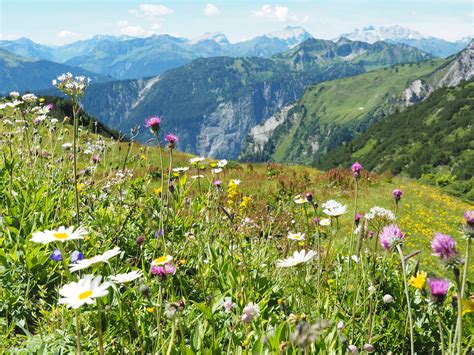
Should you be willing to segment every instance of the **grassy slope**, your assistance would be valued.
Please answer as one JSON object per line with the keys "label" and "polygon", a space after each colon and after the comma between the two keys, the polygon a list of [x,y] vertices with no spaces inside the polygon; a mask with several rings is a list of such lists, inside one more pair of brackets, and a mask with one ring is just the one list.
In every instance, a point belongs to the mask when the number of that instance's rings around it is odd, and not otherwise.
{"label": "grassy slope", "polygon": [[[329,129],[321,127],[325,125],[349,126],[353,127],[358,125],[365,126],[368,122],[378,119],[391,111],[397,102],[401,93],[410,81],[430,73],[436,68],[443,64],[445,60],[438,60],[421,63],[401,65],[389,68],[378,70],[352,77],[335,80],[316,85],[307,90],[302,98],[298,103],[302,109],[297,120],[290,126],[290,130],[279,135],[273,157],[274,161],[286,162],[297,161],[301,163],[310,163],[313,158],[312,151],[307,142],[315,139],[315,133],[323,134]],[[300,145],[307,145],[303,149],[307,154],[300,155]],[[327,147],[323,145],[322,149],[315,153],[319,155],[325,151]]]}

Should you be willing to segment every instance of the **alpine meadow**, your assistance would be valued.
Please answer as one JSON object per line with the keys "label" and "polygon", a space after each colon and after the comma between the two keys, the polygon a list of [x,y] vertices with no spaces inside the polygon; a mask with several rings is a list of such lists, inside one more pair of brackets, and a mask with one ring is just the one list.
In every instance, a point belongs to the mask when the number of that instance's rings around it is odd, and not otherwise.
{"label": "alpine meadow", "polygon": [[471,1],[349,1],[188,1],[91,0],[65,1],[2,0],[0,44],[0,354],[446,354],[466,355],[474,352],[474,74],[473,10]]}

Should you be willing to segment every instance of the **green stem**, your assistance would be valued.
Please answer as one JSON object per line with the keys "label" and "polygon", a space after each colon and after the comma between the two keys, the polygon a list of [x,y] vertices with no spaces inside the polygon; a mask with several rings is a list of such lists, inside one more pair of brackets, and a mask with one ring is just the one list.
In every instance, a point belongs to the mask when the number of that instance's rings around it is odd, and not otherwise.
{"label": "green stem", "polygon": [[79,355],[81,354],[81,350],[80,331],[80,324],[79,313],[76,309],[75,311],[76,325],[76,342],[77,354]]}
{"label": "green stem", "polygon": [[[456,324],[454,340],[456,343],[457,354],[461,354],[462,329],[462,287],[460,279],[460,273],[457,267],[453,270],[457,287],[457,320]],[[467,264],[467,260],[465,263]]]}
{"label": "green stem", "polygon": [[73,99],[73,172],[74,176],[75,196],[76,218],[76,222],[77,226],[75,227],[80,227],[79,204],[79,193],[78,189],[77,168],[77,143],[78,125],[77,112],[76,114],[77,108],[77,104],[75,99]]}
{"label": "green stem", "polygon": [[167,351],[167,355],[170,355],[172,351],[175,337],[176,324],[176,320],[173,320],[172,327],[172,332],[171,337]]}
{"label": "green stem", "polygon": [[444,349],[445,349],[444,344],[444,334],[441,322],[441,315],[439,309],[439,305],[437,305],[435,306],[438,317],[438,322],[439,334],[441,342],[441,355],[443,355],[445,354]]}
{"label": "green stem", "polygon": [[408,313],[409,322],[410,334],[410,353],[413,355],[414,353],[414,347],[413,326],[413,322],[411,308],[409,294],[408,289],[408,285],[406,275],[406,270],[404,257],[400,244],[398,244],[397,247],[398,252],[400,256],[402,266],[402,270],[404,283],[405,293],[407,301]]}
{"label": "green stem", "polygon": [[99,347],[99,351],[101,355],[105,354],[104,353],[103,339],[102,326],[102,319],[101,304],[100,300],[97,300],[98,310],[98,333]]}

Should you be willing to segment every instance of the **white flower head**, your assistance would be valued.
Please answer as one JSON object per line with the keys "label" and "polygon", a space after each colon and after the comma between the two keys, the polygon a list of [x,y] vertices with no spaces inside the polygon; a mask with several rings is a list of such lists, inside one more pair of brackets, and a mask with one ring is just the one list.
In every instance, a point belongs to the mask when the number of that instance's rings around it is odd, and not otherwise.
{"label": "white flower head", "polygon": [[18,98],[20,96],[19,92],[15,91],[13,91],[9,93],[9,96],[12,98]]}
{"label": "white flower head", "polygon": [[82,239],[87,235],[87,231],[84,228],[80,227],[74,230],[74,226],[67,227],[61,226],[56,230],[49,230],[34,232],[31,239],[32,242],[46,244],[52,242],[64,242],[69,240],[73,240]]}
{"label": "white flower head", "polygon": [[293,198],[294,203],[299,204],[303,204],[308,202],[306,198],[301,197],[301,195],[298,195]]}
{"label": "white flower head", "polygon": [[204,175],[194,175],[190,177],[193,179],[200,179],[204,178]]}
{"label": "white flower head", "polygon": [[230,180],[229,184],[232,184],[230,183],[237,185],[239,185],[241,182],[241,180],[237,179],[234,179]]}
{"label": "white flower head", "polygon": [[226,159],[221,159],[223,160],[219,160],[216,165],[218,166],[216,167],[223,168],[226,166],[227,166],[228,162]]}
{"label": "white flower head", "polygon": [[389,295],[391,294],[387,294],[383,296],[383,302],[387,304],[390,303],[394,302],[394,300],[393,296]]}
{"label": "white flower head", "polygon": [[68,142],[63,144],[62,143],[62,148],[66,150],[68,150],[72,148],[73,144]]}
{"label": "white flower head", "polygon": [[178,168],[173,168],[172,171],[178,173],[183,173],[189,170],[189,167],[176,167]]}
{"label": "white flower head", "polygon": [[196,158],[191,158],[189,161],[190,164],[194,165],[205,160],[205,158],[203,157],[194,157]]}
{"label": "white flower head", "polygon": [[260,314],[260,309],[258,304],[254,303],[250,303],[244,307],[243,312],[241,319],[244,323],[249,323],[253,320],[251,319],[257,318]]}
{"label": "white flower head", "polygon": [[396,218],[392,211],[383,208],[378,206],[375,206],[370,209],[370,211],[365,215],[365,219],[368,220],[381,219],[389,221],[395,221]]}
{"label": "white flower head", "polygon": [[348,206],[344,205],[343,205],[338,202],[334,200],[329,200],[322,205],[323,211],[326,215],[333,217],[337,217],[345,213]]}
{"label": "white flower head", "polygon": [[111,249],[100,255],[95,256],[91,258],[79,260],[78,259],[77,263],[73,264],[70,265],[70,272],[73,272],[87,268],[94,264],[104,262],[108,263],[108,260],[117,255],[120,254],[120,248],[118,247],[114,247],[116,248]]}
{"label": "white flower head", "polygon": [[319,225],[322,226],[330,226],[331,224],[331,220],[327,218],[323,219],[322,218],[319,222]]}
{"label": "white flower head", "polygon": [[212,173],[217,174],[221,173],[222,172],[222,168],[215,168],[211,170]]}
{"label": "white flower head", "polygon": [[137,270],[127,273],[117,274],[114,276],[109,276],[109,278],[112,282],[117,283],[125,283],[133,281],[143,276],[143,275],[142,271],[138,271]]}
{"label": "white flower head", "polygon": [[95,277],[92,275],[87,275],[77,282],[72,282],[63,286],[59,291],[60,295],[64,296],[58,300],[58,304],[66,304],[68,308],[72,308],[76,309],[85,304],[93,304],[96,298],[102,297],[108,295],[108,288],[110,287],[110,283],[106,282],[100,284],[102,276]]}
{"label": "white flower head", "polygon": [[276,266],[279,267],[292,267],[300,264],[305,263],[311,260],[315,257],[316,254],[317,253],[311,250],[307,252],[304,249],[300,251],[295,251],[293,255],[285,259],[281,260],[281,259],[277,261]]}
{"label": "white flower head", "polygon": [[155,266],[164,265],[173,261],[173,257],[169,255],[165,255],[153,260],[151,264],[151,266]]}
{"label": "white flower head", "polygon": [[293,240],[300,241],[305,240],[305,234],[301,233],[295,233],[289,232],[287,238]]}

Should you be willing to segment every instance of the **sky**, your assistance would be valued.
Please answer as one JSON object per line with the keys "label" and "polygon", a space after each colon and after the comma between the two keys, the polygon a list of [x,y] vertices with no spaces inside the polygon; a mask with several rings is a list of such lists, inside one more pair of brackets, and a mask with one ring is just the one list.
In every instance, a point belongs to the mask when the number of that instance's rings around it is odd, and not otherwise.
{"label": "sky", "polygon": [[474,0],[294,0],[290,1],[228,0],[219,1],[183,0],[164,1],[112,0],[0,0],[0,39],[16,39],[25,36],[39,43],[58,45],[92,37],[97,34],[126,35],[137,37],[145,37],[154,34],[169,34],[182,37],[193,38],[207,32],[224,32],[231,42],[236,42],[254,37],[262,34],[281,30],[287,26],[302,26],[316,38],[332,39],[343,33],[349,33],[355,29],[371,25],[376,26],[387,26],[398,25],[420,32],[421,34],[450,40],[456,40],[474,34]]}

